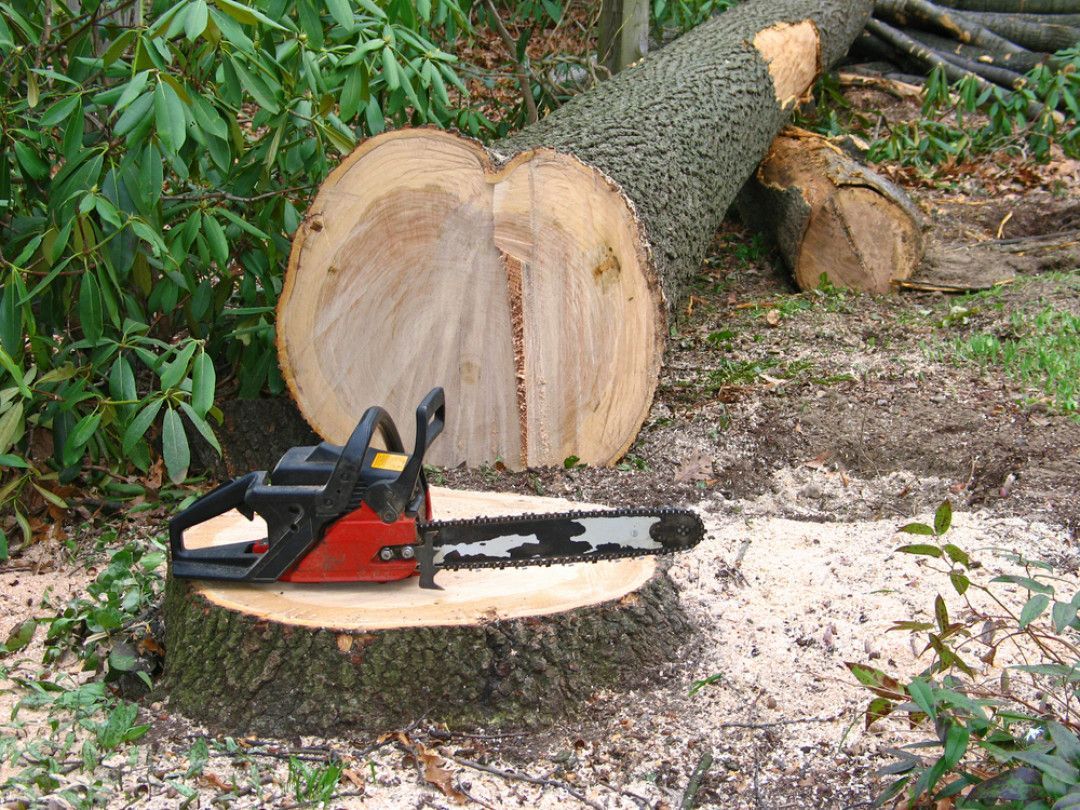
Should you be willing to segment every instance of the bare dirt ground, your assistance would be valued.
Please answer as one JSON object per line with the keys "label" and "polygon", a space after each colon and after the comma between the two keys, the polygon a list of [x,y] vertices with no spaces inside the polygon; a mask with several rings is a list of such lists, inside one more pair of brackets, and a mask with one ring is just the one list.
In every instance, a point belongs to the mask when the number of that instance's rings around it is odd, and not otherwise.
{"label": "bare dirt ground", "polygon": [[[912,674],[924,666],[906,634],[885,632],[895,620],[932,616],[934,595],[952,593],[941,575],[894,549],[904,542],[895,529],[950,498],[957,513],[951,541],[982,556],[987,577],[1009,565],[986,549],[994,545],[1052,561],[1076,590],[1080,520],[1080,422],[1037,388],[1002,369],[961,360],[955,348],[976,333],[1007,335],[1013,314],[1055,309],[1080,314],[1080,264],[1075,253],[1080,212],[1080,165],[1062,160],[1029,176],[992,157],[980,171],[932,183],[908,178],[912,194],[932,224],[930,236],[944,251],[985,250],[987,270],[1007,266],[1012,283],[968,297],[911,291],[888,297],[795,293],[773,254],[733,221],[725,224],[678,320],[653,410],[625,462],[613,470],[575,467],[512,473],[496,468],[443,470],[436,482],[463,488],[513,490],[617,505],[690,503],[706,517],[709,540],[673,561],[671,572],[697,631],[666,672],[642,673],[639,688],[598,694],[579,716],[550,728],[507,733],[435,728],[420,720],[398,738],[360,735],[329,740],[233,740],[191,725],[162,702],[143,702],[139,718],[152,728],[139,746],[108,758],[92,776],[73,769],[64,778],[74,785],[98,779],[108,806],[174,807],[186,800],[177,783],[196,791],[188,806],[299,807],[288,779],[290,754],[315,768],[337,758],[347,770],[331,807],[559,807],[868,807],[883,783],[876,771],[891,760],[886,749],[913,740],[893,727],[865,731],[862,716],[868,698],[843,663],[863,661],[896,674]],[[43,589],[52,588],[58,602],[85,586],[86,570],[39,551],[0,569],[1,633],[36,613]],[[41,666],[40,638],[6,665],[0,688],[0,717],[6,718]],[[27,710],[1,733],[22,741],[48,732],[46,715]],[[200,738],[212,743],[201,775],[184,776]],[[0,795],[19,808],[20,790],[9,786]],[[22,765],[0,765],[0,783]],[[1028,243],[997,243],[1043,235],[1055,235]]]}

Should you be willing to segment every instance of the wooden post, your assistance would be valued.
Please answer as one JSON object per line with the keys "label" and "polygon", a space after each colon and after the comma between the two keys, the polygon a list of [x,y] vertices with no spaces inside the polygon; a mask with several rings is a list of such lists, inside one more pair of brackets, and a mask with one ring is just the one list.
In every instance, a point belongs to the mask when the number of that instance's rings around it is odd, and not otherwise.
{"label": "wooden post", "polygon": [[614,74],[641,58],[648,52],[649,14],[649,0],[603,0],[601,11],[599,47],[600,62]]}

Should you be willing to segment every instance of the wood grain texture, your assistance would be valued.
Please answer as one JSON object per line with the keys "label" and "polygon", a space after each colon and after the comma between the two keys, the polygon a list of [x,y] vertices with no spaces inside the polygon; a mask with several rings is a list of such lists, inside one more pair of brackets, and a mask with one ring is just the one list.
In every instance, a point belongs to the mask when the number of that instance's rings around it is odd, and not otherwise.
{"label": "wood grain texture", "polygon": [[[189,716],[233,733],[328,733],[350,729],[390,730],[423,716],[434,722],[507,726],[547,724],[578,709],[582,701],[599,688],[645,683],[661,664],[672,659],[692,633],[664,564],[651,557],[602,563],[520,569],[443,572],[438,577],[446,591],[421,590],[413,579],[396,583],[313,585],[290,584],[250,585],[168,580],[166,602],[166,683],[172,705]],[[561,511],[584,506],[554,499],[492,493],[455,492],[434,488],[432,498],[438,517]],[[233,511],[186,533],[192,546],[239,541],[258,536],[262,526]]]}
{"label": "wood grain texture", "polygon": [[652,402],[673,307],[679,302],[728,206],[818,72],[841,57],[869,15],[870,0],[785,0],[741,4],[568,103],[536,124],[488,147],[428,128],[387,133],[364,142],[327,180],[297,234],[278,313],[278,355],[288,385],[306,419],[326,439],[342,442],[365,407],[380,403],[401,421],[407,442],[412,430],[405,418],[430,386],[444,385],[449,403],[447,434],[432,449],[431,462],[447,465],[501,462],[512,468],[560,464],[571,454],[592,465],[613,463],[630,447]]}

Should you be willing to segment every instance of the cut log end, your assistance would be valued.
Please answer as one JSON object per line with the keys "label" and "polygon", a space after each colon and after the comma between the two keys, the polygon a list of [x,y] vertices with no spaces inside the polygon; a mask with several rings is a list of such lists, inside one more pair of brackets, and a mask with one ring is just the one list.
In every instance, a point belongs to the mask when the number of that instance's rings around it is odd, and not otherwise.
{"label": "cut log end", "polygon": [[896,283],[910,277],[922,260],[923,242],[917,211],[903,191],[830,144],[825,138],[791,129],[774,140],[770,152],[738,199],[739,212],[750,225],[772,236],[801,290],[817,288],[823,277],[837,287],[873,293],[894,291]]}
{"label": "cut log end", "polygon": [[390,133],[368,140],[325,182],[295,242],[279,311],[279,357],[294,398],[318,434],[343,443],[367,405],[418,400],[433,386],[444,385],[450,403],[446,436],[431,449],[431,462],[446,465],[501,460],[512,468],[575,454],[587,463],[606,464],[622,454],[644,416],[640,406],[651,399],[664,339],[662,292],[649,266],[643,232],[628,201],[610,181],[573,157],[542,149],[519,155],[502,167],[475,141],[424,128]]}
{"label": "cut log end", "polygon": [[[349,729],[391,730],[423,717],[436,722],[506,726],[546,724],[575,711],[598,688],[645,682],[650,670],[673,658],[691,630],[672,583],[654,557],[605,563],[520,569],[443,572],[438,577],[445,591],[424,591],[412,580],[383,584],[298,585],[294,584],[246,585],[170,580],[166,589],[167,685],[172,705],[191,717],[236,733],[329,733]],[[432,497],[441,517],[528,511],[560,511],[578,505],[552,499],[435,490]],[[191,544],[234,542],[261,528],[232,512],[187,534]]]}

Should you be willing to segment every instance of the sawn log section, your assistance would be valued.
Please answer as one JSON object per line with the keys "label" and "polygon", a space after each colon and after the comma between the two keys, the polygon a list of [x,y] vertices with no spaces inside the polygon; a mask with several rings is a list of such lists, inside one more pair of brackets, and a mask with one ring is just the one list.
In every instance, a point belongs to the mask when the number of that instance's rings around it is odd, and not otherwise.
{"label": "sawn log section", "polygon": [[[663,562],[645,557],[611,562],[511,569],[441,572],[437,579],[445,591],[420,590],[415,579],[386,584],[260,585],[169,580],[166,589],[166,686],[172,706],[192,718],[229,733],[281,735],[393,730],[417,720],[492,727],[542,726],[579,711],[599,688],[642,687],[675,657],[693,633]],[[583,506],[556,499],[432,489],[437,518],[569,510]],[[235,542],[260,535],[260,526],[232,512],[187,532],[191,545]]]}
{"label": "sawn log section", "polygon": [[399,418],[432,386],[443,385],[451,404],[446,435],[430,453],[433,464],[501,462],[510,467],[559,464],[573,454],[588,464],[609,464],[628,450],[651,404],[672,312],[705,254],[721,217],[819,71],[842,56],[869,16],[868,0],[762,0],[739,5],[560,108],[537,124],[487,148],[472,140],[431,129],[398,130],[367,140],[328,177],[297,234],[279,307],[278,342],[281,367],[301,411],[318,433],[332,441],[343,442],[363,408],[378,402]]}

